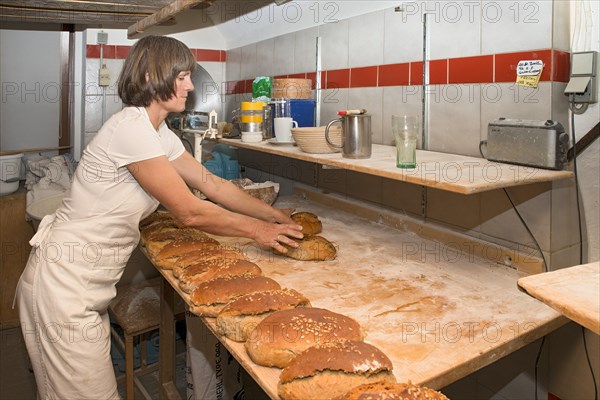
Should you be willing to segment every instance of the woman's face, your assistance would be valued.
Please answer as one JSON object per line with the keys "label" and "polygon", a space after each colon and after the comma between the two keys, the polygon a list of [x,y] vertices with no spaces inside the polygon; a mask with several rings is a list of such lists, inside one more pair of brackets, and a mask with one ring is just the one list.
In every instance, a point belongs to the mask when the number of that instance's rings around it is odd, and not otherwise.
{"label": "woman's face", "polygon": [[166,109],[170,112],[181,112],[185,110],[185,104],[187,99],[188,93],[194,90],[194,86],[191,79],[191,71],[181,71],[175,80],[175,94],[168,100],[163,103]]}

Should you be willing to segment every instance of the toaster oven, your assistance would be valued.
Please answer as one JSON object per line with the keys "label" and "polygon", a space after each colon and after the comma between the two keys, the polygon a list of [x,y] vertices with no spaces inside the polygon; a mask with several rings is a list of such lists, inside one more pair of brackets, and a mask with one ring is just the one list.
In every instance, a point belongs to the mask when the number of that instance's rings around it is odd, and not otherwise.
{"label": "toaster oven", "polygon": [[499,118],[489,123],[486,156],[488,160],[549,169],[559,170],[563,168],[567,160],[567,154],[569,143],[569,137],[560,123],[552,120],[541,121],[533,120]]}

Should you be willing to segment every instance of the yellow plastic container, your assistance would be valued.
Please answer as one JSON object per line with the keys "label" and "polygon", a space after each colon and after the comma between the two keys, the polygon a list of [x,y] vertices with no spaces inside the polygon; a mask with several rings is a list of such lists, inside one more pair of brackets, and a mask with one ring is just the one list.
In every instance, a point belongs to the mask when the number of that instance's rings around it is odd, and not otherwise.
{"label": "yellow plastic container", "polygon": [[241,102],[240,113],[240,122],[245,123],[263,123],[263,109],[267,104],[263,102]]}
{"label": "yellow plastic container", "polygon": [[241,109],[242,111],[247,110],[257,110],[262,111],[266,103],[262,102],[241,102]]}

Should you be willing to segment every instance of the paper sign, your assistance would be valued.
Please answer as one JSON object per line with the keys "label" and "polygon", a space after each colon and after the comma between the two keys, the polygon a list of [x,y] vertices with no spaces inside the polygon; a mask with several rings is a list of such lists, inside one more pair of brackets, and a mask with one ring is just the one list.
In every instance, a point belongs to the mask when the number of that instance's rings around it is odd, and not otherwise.
{"label": "paper sign", "polygon": [[517,65],[517,75],[516,84],[520,86],[524,86],[528,87],[537,88],[540,78],[544,65],[541,60],[521,60]]}

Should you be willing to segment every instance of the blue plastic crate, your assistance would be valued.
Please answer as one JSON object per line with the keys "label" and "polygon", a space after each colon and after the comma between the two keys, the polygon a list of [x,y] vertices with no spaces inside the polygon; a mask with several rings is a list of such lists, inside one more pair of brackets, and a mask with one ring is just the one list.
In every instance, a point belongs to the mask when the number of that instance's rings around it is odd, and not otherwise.
{"label": "blue plastic crate", "polygon": [[[297,122],[299,127],[315,127],[315,115],[316,101],[312,99],[284,99],[290,102],[290,110],[292,119]],[[271,104],[271,119],[273,119],[275,115],[275,104]]]}

